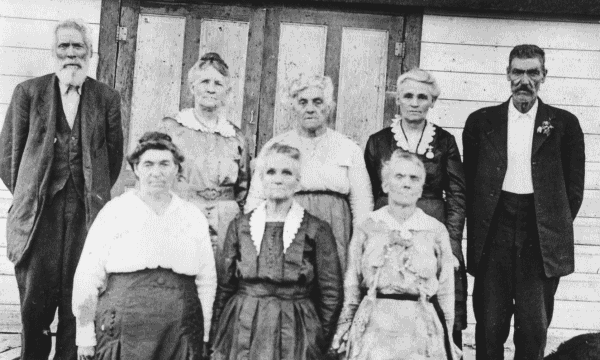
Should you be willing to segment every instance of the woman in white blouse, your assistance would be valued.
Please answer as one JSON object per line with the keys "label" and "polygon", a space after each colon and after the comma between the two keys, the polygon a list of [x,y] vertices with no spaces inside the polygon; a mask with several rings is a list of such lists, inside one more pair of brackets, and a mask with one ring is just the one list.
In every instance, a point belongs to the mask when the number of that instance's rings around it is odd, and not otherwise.
{"label": "woman in white blouse", "polygon": [[[346,269],[346,251],[351,235],[352,230],[373,208],[371,186],[361,149],[356,143],[344,135],[328,128],[327,121],[335,105],[333,98],[333,86],[330,78],[325,76],[301,76],[290,84],[288,92],[291,107],[296,116],[298,125],[296,129],[272,138],[262,149],[266,149],[275,143],[285,144],[299,149],[302,155],[300,190],[295,194],[295,200],[311,213],[330,224],[336,239],[342,270]],[[260,177],[254,174],[246,203],[245,212],[249,212],[264,200]]]}
{"label": "woman in white blouse", "polygon": [[207,220],[198,208],[183,200],[170,190],[180,170],[184,157],[168,135],[157,132],[147,132],[127,159],[138,179],[139,189],[124,194],[110,201],[101,211],[89,231],[75,276],[73,292],[73,307],[77,328],[76,337],[79,359],[201,359],[206,348],[201,345],[207,342],[216,288],[216,273]]}

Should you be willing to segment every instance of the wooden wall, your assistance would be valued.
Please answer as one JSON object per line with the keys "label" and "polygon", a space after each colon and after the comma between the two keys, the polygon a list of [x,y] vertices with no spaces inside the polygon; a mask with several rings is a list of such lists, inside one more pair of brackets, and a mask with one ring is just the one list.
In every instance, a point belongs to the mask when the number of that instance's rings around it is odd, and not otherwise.
{"label": "wooden wall", "polygon": [[[90,65],[89,76],[95,78],[98,56],[97,52],[98,44],[101,0],[39,0],[33,1],[11,0],[0,0],[0,126],[4,123],[5,116],[14,88],[17,84],[30,78],[54,72],[54,62],[51,51],[53,44],[53,29],[57,21],[69,18],[79,18],[88,22],[92,31],[94,52]],[[6,214],[12,198],[0,180],[0,313],[7,316],[1,316],[0,333],[20,331],[20,321],[18,315],[18,291],[14,276],[14,268],[6,257]]]}
{"label": "wooden wall", "polygon": [[[510,51],[514,45],[525,43],[537,44],[546,51],[546,66],[549,72],[546,82],[542,84],[539,96],[546,103],[566,109],[578,116],[585,134],[586,148],[586,181],[583,205],[575,222],[576,252],[576,273],[561,279],[556,296],[557,301],[550,336],[569,337],[574,334],[600,330],[600,313],[598,309],[600,298],[600,195],[600,64],[600,24],[481,18],[453,16],[424,15],[420,66],[435,76],[442,90],[441,96],[430,113],[430,119],[454,134],[462,151],[461,135],[467,116],[476,109],[506,101],[510,95],[510,85],[505,76]],[[469,315],[470,331],[474,322],[472,311]],[[468,286],[471,293],[473,283],[471,278]]]}

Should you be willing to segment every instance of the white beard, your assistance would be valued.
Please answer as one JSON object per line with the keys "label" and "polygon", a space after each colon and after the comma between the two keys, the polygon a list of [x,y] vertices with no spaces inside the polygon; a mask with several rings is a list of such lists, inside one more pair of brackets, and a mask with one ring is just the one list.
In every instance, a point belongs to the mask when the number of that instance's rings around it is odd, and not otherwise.
{"label": "white beard", "polygon": [[81,86],[87,77],[87,73],[89,68],[89,59],[82,60],[80,59],[81,68],[71,67],[63,68],[64,60],[56,59],[56,74],[61,84],[68,85]]}

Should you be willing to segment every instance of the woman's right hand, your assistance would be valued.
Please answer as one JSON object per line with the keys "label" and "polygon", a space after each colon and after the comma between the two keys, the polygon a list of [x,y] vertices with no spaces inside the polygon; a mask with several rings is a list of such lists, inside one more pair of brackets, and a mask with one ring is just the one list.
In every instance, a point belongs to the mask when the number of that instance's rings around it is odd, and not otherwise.
{"label": "woman's right hand", "polygon": [[346,345],[348,340],[349,332],[352,322],[346,322],[346,323],[338,325],[337,329],[332,342],[331,347],[332,352],[337,353],[342,353],[346,351]]}
{"label": "woman's right hand", "polygon": [[78,356],[78,360],[91,360],[94,358],[95,352],[95,347],[93,346],[79,346],[77,352]]}

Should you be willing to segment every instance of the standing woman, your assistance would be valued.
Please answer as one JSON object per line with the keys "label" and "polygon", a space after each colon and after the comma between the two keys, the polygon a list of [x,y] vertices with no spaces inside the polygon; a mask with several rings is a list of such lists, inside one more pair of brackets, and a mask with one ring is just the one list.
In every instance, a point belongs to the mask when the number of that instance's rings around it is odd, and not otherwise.
{"label": "standing woman", "polygon": [[450,239],[455,260],[455,321],[453,333],[454,342],[462,349],[462,331],[467,325],[466,303],[467,299],[467,282],[462,247],[462,238],[466,211],[465,182],[462,162],[454,136],[442,128],[427,121],[427,112],[431,109],[441,92],[434,78],[427,72],[416,68],[400,76],[397,81],[398,96],[397,101],[400,111],[391,126],[371,135],[367,143],[364,155],[372,186],[376,210],[388,204],[388,197],[382,189],[381,171],[383,164],[396,149],[414,154],[424,163],[427,174],[422,195],[417,204],[424,212],[445,224],[450,235]]}
{"label": "standing woman", "polygon": [[[294,199],[312,214],[329,223],[336,239],[342,270],[346,269],[346,250],[349,243],[353,226],[359,223],[372,209],[373,204],[368,174],[359,146],[346,136],[327,127],[327,121],[335,105],[333,98],[333,86],[330,78],[325,76],[301,76],[290,84],[288,92],[291,107],[297,119],[296,129],[275,137],[264,145],[265,150],[275,143],[285,144],[299,149],[302,155],[301,181],[299,190]],[[265,197],[259,176],[254,175],[245,210],[247,212],[255,208]]]}
{"label": "standing woman", "polygon": [[180,151],[166,134],[148,131],[139,141],[137,146],[127,159],[138,180],[139,189],[125,193],[109,202],[100,212],[89,231],[75,275],[72,306],[76,321],[76,341],[79,359],[114,360],[170,359],[175,360],[201,360],[203,355],[202,344],[207,342],[213,303],[216,289],[216,276],[214,259],[212,255],[207,221],[199,209],[170,191],[184,159]]}
{"label": "standing woman", "polygon": [[213,360],[313,360],[322,359],[334,331],[342,301],[342,276],[334,238],[330,226],[309,213],[293,197],[300,183],[300,152],[293,147],[275,143],[262,152],[260,165],[256,168],[256,176],[261,179],[262,191],[267,200],[248,214],[240,215],[230,224],[225,242],[218,288],[214,307],[211,340],[214,349]]}
{"label": "standing woman", "polygon": [[248,179],[249,154],[245,139],[240,130],[227,120],[227,101],[230,87],[228,66],[217,53],[207,53],[188,71],[188,84],[194,96],[195,104],[194,108],[183,109],[175,118],[168,117],[162,120],[161,131],[168,133],[186,156],[187,160],[183,167],[183,171],[175,187],[175,192],[184,199],[193,203],[201,209],[207,218],[212,231],[213,247],[217,259],[221,249],[228,224],[243,207],[248,188]]}

